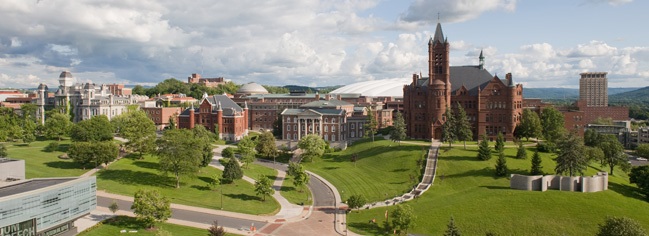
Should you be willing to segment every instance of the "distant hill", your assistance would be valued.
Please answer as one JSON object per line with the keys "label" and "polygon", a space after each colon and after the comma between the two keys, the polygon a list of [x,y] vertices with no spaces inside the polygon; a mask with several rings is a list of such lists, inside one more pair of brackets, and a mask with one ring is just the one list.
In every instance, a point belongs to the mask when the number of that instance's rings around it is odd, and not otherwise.
{"label": "distant hill", "polygon": [[[567,88],[524,88],[523,93],[523,97],[526,98],[554,99],[577,99],[579,96],[579,89]],[[613,95],[634,91],[640,88],[608,88],[609,98]]]}
{"label": "distant hill", "polygon": [[[649,86],[642,88],[633,90],[615,94],[614,95],[609,95],[609,100],[625,100],[648,101],[649,99]],[[609,94],[610,94],[610,90],[609,89]]]}
{"label": "distant hill", "polygon": [[563,88],[523,88],[523,97],[526,98],[554,99],[576,99],[579,95],[579,89]]}

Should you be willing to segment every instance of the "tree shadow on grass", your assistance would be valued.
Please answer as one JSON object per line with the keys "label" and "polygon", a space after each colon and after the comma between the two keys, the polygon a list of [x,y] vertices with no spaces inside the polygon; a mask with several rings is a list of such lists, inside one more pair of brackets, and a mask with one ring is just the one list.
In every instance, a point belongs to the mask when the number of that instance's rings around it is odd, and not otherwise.
{"label": "tree shadow on grass", "polygon": [[626,197],[633,198],[640,200],[646,201],[649,200],[649,198],[645,197],[644,195],[637,191],[638,189],[631,186],[619,184],[617,183],[609,182],[608,186],[609,190],[611,190],[623,195]]}
{"label": "tree shadow on grass", "polygon": [[339,167],[333,167],[327,166],[329,167],[325,167],[322,169],[327,170],[332,170],[339,169]]}
{"label": "tree shadow on grass", "polygon": [[212,182],[213,180],[212,178],[203,176],[199,176],[198,179],[208,184]]}
{"label": "tree shadow on grass", "polygon": [[483,160],[478,159],[477,156],[444,156],[442,157],[439,158],[446,161],[481,161]]}
{"label": "tree shadow on grass", "polygon": [[368,221],[367,223],[354,222],[348,223],[349,227],[361,230],[369,234],[370,235],[386,235],[386,233],[384,229],[376,223],[372,223]]}
{"label": "tree shadow on grass", "polygon": [[51,161],[53,162],[49,162],[43,163],[47,166],[52,168],[61,169],[83,169],[83,166],[75,162],[69,161]]}
{"label": "tree shadow on grass", "polygon": [[491,167],[484,167],[486,168],[476,170],[472,170],[456,174],[448,175],[445,176],[445,178],[455,178],[474,177],[493,177],[494,179],[503,178],[495,176],[495,168]]}
{"label": "tree shadow on grass", "polygon": [[411,169],[403,168],[398,168],[400,169],[395,169],[390,172],[403,172],[408,171]]}
{"label": "tree shadow on grass", "polygon": [[246,194],[222,194],[225,196],[235,199],[237,199],[245,201],[261,201],[262,199],[261,197],[248,195]]}
{"label": "tree shadow on grass", "polygon": [[202,191],[206,191],[211,189],[207,186],[193,185],[189,187]]}
{"label": "tree shadow on grass", "polygon": [[121,229],[142,229],[146,228],[146,225],[140,221],[133,217],[123,216],[118,216],[105,220],[103,224],[105,224],[115,226]]}
{"label": "tree shadow on grass", "polygon": [[145,185],[155,187],[162,187],[160,188],[170,187],[175,188],[175,178],[170,176],[164,176],[142,171],[122,170],[105,169],[97,173],[97,177],[100,179],[113,181],[117,182],[121,184],[130,185]]}
{"label": "tree shadow on grass", "polygon": [[135,161],[134,160],[133,165],[137,166],[141,168],[148,169],[152,169],[156,170],[160,168],[160,165],[157,163],[145,161]]}
{"label": "tree shadow on grass", "polygon": [[290,191],[294,191],[298,190],[294,187],[290,186],[282,186],[280,189],[280,191],[288,192]]}
{"label": "tree shadow on grass", "polygon": [[481,187],[493,190],[508,190],[512,188],[505,186],[504,186],[479,186]]}

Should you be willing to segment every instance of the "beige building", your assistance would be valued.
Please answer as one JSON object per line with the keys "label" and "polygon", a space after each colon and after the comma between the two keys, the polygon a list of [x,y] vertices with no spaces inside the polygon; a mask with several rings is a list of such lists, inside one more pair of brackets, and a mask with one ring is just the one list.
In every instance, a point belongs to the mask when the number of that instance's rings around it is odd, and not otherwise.
{"label": "beige building", "polygon": [[607,72],[587,72],[585,73],[581,73],[580,84],[580,94],[579,99],[586,102],[586,106],[591,107],[608,107],[607,81]]}

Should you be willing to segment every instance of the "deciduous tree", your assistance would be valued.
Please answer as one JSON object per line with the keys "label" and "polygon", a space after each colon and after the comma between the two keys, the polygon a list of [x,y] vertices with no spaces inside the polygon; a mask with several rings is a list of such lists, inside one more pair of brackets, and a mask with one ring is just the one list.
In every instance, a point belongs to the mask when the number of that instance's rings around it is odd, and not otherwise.
{"label": "deciduous tree", "polygon": [[242,171],[238,162],[236,158],[228,158],[228,160],[224,167],[224,170],[222,174],[222,178],[228,183],[232,183],[234,180],[241,179],[243,176],[243,171]]}
{"label": "deciduous tree", "polygon": [[145,224],[149,228],[153,228],[156,222],[163,222],[170,218],[171,214],[170,201],[165,197],[161,195],[159,191],[153,189],[149,190],[143,189],[136,192],[134,196],[134,200],[131,208],[136,216],[136,218]]}
{"label": "deciduous tree", "polygon": [[212,145],[215,139],[214,134],[208,130],[202,125],[196,125],[194,129],[192,129],[194,136],[195,143],[194,146],[196,149],[200,150],[201,154],[201,158],[200,167],[204,167],[208,166],[211,162],[214,156],[213,149],[214,148]]}
{"label": "deciduous tree", "polygon": [[222,157],[227,158],[234,158],[235,154],[234,148],[230,147],[227,147],[223,149],[221,153]]}
{"label": "deciduous tree", "polygon": [[645,165],[643,166],[637,166],[632,168],[630,174],[629,173],[630,183],[635,183],[648,200],[649,200],[649,166]]}
{"label": "deciduous tree", "polygon": [[107,116],[103,115],[98,115],[86,120],[81,121],[73,125],[71,129],[70,136],[73,141],[91,142],[92,141],[108,141],[113,140],[113,132],[114,130]]}
{"label": "deciduous tree", "polygon": [[46,137],[50,139],[57,139],[60,141],[62,137],[68,135],[72,126],[72,122],[70,120],[69,116],[59,113],[54,113],[49,117],[47,118],[44,126],[45,132]]}
{"label": "deciduous tree", "polygon": [[562,138],[558,143],[559,151],[555,159],[556,163],[555,172],[558,174],[562,174],[567,173],[571,176],[575,176],[577,173],[582,174],[586,170],[588,163],[588,159],[584,153],[584,148],[583,141],[578,137],[571,133],[569,133],[566,137]]}
{"label": "deciduous tree", "polygon": [[111,204],[110,204],[108,208],[109,208],[110,211],[114,214],[119,210],[119,206],[115,200],[113,200]]}
{"label": "deciduous tree", "polygon": [[246,136],[240,140],[237,144],[238,150],[245,168],[248,168],[251,163],[255,161],[256,150],[255,149],[256,145],[254,141],[252,140],[250,136]]}
{"label": "deciduous tree", "polygon": [[609,166],[610,171],[609,172],[610,175],[614,175],[614,170],[615,166],[621,166],[623,170],[627,171],[630,167],[627,156],[624,152],[624,148],[615,135],[603,135],[600,137],[600,141],[597,146],[604,152],[604,158],[601,164]]}
{"label": "deciduous tree", "polygon": [[394,120],[393,124],[393,128],[390,132],[390,139],[395,142],[399,142],[399,146],[402,140],[406,139],[406,127],[405,122],[403,116],[400,112],[396,111],[395,119]]}
{"label": "deciduous tree", "polygon": [[408,229],[415,226],[415,222],[417,217],[414,214],[413,209],[408,205],[403,204],[399,204],[394,211],[391,212],[391,216],[392,222],[393,227],[401,233],[407,235]]}
{"label": "deciduous tree", "polygon": [[266,201],[266,196],[271,196],[274,192],[271,181],[269,178],[264,175],[260,174],[257,181],[254,184],[256,195],[259,195],[263,196],[262,201]]}
{"label": "deciduous tree", "polygon": [[525,138],[529,141],[529,138],[539,138],[542,134],[542,126],[541,121],[537,113],[533,111],[528,109],[524,109],[522,115],[520,124],[516,127],[518,136],[520,138]]}
{"label": "deciduous tree", "polygon": [[278,153],[277,147],[276,144],[276,140],[272,133],[270,132],[263,132],[257,139],[257,143],[255,149],[260,155],[268,159],[273,158],[273,162],[275,157],[277,157]]}
{"label": "deciduous tree", "polygon": [[649,144],[641,144],[636,147],[636,149],[635,154],[642,157],[649,157]]}
{"label": "deciduous tree", "polygon": [[349,208],[353,209],[357,209],[357,212],[359,208],[364,206],[367,202],[366,198],[363,196],[359,194],[353,194],[355,195],[351,195],[347,200],[347,204]]}
{"label": "deciduous tree", "polygon": [[184,175],[186,176],[190,176],[198,172],[202,157],[201,151],[196,147],[194,146],[196,142],[195,137],[191,130],[183,129],[178,129],[174,130],[167,130],[157,142],[157,150],[156,154],[159,158],[160,170],[164,173],[171,173],[175,176],[176,182],[176,188],[180,188],[180,177]]}
{"label": "deciduous tree", "polygon": [[140,157],[145,153],[153,151],[156,146],[155,142],[156,138],[156,128],[154,122],[150,120],[144,112],[139,110],[134,110],[122,114],[113,119],[112,123],[120,136],[128,140],[126,146],[132,150],[139,153]]}
{"label": "deciduous tree", "polygon": [[598,146],[600,139],[601,138],[599,133],[593,129],[586,129],[586,131],[584,133],[584,142],[585,146],[594,147]]}
{"label": "deciduous tree", "polygon": [[634,220],[626,217],[612,217],[608,216],[604,223],[599,225],[599,230],[596,236],[647,236],[647,233],[644,229],[641,224]]}
{"label": "deciduous tree", "polygon": [[564,123],[564,118],[561,112],[556,109],[552,107],[548,107],[543,110],[541,116],[541,120],[543,131],[543,135],[548,142],[554,143],[558,141],[563,136],[565,132]]}
{"label": "deciduous tree", "polygon": [[319,135],[311,134],[303,137],[298,143],[298,147],[303,151],[302,155],[303,159],[309,160],[313,161],[316,157],[321,157],[324,153],[324,148],[326,144]]}
{"label": "deciduous tree", "polygon": [[6,144],[0,144],[0,157],[7,157],[8,155],[7,149],[5,145]]}

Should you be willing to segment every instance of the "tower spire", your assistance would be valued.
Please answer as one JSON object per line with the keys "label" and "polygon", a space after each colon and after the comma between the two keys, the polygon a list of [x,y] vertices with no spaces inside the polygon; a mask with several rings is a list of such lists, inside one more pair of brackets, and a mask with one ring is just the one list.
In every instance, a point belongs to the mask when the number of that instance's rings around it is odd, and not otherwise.
{"label": "tower spire", "polygon": [[479,69],[483,69],[484,67],[484,61],[483,50],[481,50],[479,57]]}

